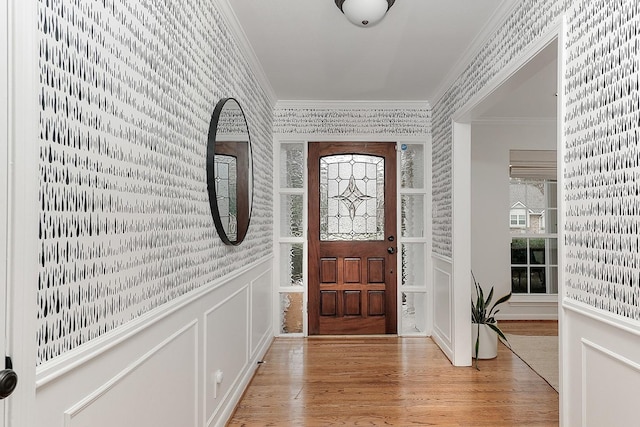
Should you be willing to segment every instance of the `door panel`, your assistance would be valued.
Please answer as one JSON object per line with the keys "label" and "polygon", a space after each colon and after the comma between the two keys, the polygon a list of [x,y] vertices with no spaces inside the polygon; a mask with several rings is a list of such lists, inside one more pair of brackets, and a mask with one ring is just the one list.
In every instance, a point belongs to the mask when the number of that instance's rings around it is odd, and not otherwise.
{"label": "door panel", "polygon": [[309,334],[380,334],[397,332],[396,305],[396,246],[395,242],[396,224],[396,212],[395,143],[323,143],[311,142],[309,149]]}

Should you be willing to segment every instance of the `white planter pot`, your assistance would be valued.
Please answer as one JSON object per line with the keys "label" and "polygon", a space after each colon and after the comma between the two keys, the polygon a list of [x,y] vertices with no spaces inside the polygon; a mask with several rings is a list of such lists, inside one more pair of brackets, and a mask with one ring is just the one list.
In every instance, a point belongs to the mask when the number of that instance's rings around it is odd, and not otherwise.
{"label": "white planter pot", "polygon": [[478,326],[480,326],[479,344],[478,359],[491,359],[497,356],[498,337],[497,333],[484,324],[479,325],[475,323],[472,323],[472,357],[475,358],[475,349],[476,339],[478,335]]}

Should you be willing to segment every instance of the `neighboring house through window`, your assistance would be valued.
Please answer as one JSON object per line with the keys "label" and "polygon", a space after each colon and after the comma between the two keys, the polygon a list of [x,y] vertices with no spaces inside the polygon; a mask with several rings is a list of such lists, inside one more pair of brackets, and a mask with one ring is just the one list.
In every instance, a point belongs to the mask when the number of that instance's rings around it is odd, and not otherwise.
{"label": "neighboring house through window", "polygon": [[555,176],[554,169],[548,168],[541,172],[542,168],[536,168],[528,165],[525,172],[516,173],[512,170],[510,181],[510,203],[509,222],[511,234],[511,271],[512,293],[517,294],[554,294],[558,292],[557,209],[557,188],[556,181],[550,178]]}
{"label": "neighboring house through window", "polygon": [[510,215],[510,228],[525,228],[527,225],[527,211],[525,206],[520,202],[518,202],[511,206]]}

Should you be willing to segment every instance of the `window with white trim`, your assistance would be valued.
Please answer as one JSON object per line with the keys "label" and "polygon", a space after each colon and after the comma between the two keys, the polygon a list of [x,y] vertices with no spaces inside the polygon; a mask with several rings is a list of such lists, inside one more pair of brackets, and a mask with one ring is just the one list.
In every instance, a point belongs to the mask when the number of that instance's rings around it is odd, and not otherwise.
{"label": "window with white trim", "polygon": [[517,294],[557,294],[558,288],[557,214],[557,190],[556,181],[542,178],[510,178],[510,228],[512,236],[511,245],[511,273],[512,293]]}

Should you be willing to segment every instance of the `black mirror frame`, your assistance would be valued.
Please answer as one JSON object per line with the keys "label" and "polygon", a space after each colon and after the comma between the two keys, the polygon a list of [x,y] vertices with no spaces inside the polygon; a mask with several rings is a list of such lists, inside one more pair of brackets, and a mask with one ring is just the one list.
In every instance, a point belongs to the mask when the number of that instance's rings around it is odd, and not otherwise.
{"label": "black mirror frame", "polygon": [[[247,121],[241,104],[234,98],[230,97],[226,98],[222,98],[215,106],[210,122],[208,134],[206,161],[207,187],[210,208],[216,229],[222,241],[227,245],[237,246],[243,241],[247,233],[252,215],[254,178],[251,139]],[[215,176],[214,172],[215,156],[215,145],[219,120],[224,106],[229,101],[234,101],[242,114],[247,134],[248,154],[248,166],[247,171],[249,175],[248,182],[248,213],[246,225],[242,226],[238,223],[238,232],[236,240],[230,240],[223,226],[217,202],[217,196],[215,186]]]}

